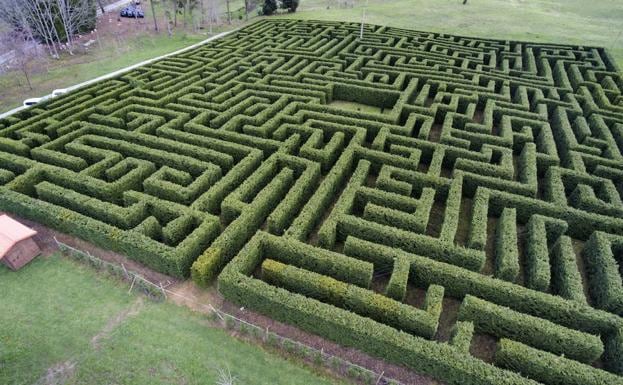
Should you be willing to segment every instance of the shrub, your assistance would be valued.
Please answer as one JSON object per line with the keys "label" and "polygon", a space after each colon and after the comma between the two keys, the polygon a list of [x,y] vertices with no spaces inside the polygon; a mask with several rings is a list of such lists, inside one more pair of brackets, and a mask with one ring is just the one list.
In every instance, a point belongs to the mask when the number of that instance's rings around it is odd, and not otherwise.
{"label": "shrub", "polygon": [[604,351],[604,347],[600,337],[566,328],[548,321],[514,311],[508,308],[496,305],[467,294],[464,299],[459,312],[459,320],[473,322],[476,331],[500,337],[510,338],[553,353],[559,354],[588,363],[592,363],[600,357]]}
{"label": "shrub", "polygon": [[273,14],[277,9],[278,8],[276,0],[265,0],[264,2],[261,10],[263,15],[269,16]]}
{"label": "shrub", "polygon": [[518,342],[506,339],[501,339],[495,354],[495,363],[503,367],[520,372],[543,383],[558,385],[574,385],[597,384],[610,385],[623,384],[622,378],[602,370],[550,353],[535,349]]}

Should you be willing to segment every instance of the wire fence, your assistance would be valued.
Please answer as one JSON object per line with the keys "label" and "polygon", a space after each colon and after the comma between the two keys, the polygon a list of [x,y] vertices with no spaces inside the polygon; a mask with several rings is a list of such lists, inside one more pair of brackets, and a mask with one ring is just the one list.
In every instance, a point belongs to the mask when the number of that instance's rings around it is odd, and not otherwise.
{"label": "wire fence", "polygon": [[113,263],[97,257],[86,251],[77,249],[60,241],[54,237],[57,246],[64,254],[89,265],[98,270],[103,270],[130,283],[128,294],[134,290],[140,290],[149,298],[156,301],[162,301],[172,296],[178,297],[204,310],[212,321],[220,323],[222,327],[237,332],[242,335],[258,340],[273,348],[282,349],[292,355],[310,362],[316,365],[330,368],[335,371],[365,384],[382,385],[406,385],[399,381],[385,376],[384,372],[379,373],[344,359],[290,338],[282,336],[263,327],[244,320],[215,307],[210,303],[205,303],[169,289],[171,281],[155,283],[137,273],[126,268],[123,263]]}

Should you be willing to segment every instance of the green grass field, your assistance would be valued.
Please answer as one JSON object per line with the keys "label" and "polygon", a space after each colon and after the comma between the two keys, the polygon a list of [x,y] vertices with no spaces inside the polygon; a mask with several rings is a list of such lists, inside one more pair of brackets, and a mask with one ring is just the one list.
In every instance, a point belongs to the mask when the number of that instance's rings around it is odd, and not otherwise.
{"label": "green grass field", "polygon": [[337,381],[321,377],[304,368],[247,343],[234,339],[221,330],[209,327],[205,318],[187,309],[168,303],[154,303],[145,298],[127,293],[127,287],[57,254],[46,259],[38,258],[18,273],[11,272],[0,265],[0,384],[33,384],[53,372],[44,383],[73,384],[216,384],[219,369],[228,368],[237,379],[236,384],[331,384]]}
{"label": "green grass field", "polygon": [[[602,46],[608,48],[623,68],[623,62],[623,1],[617,0],[593,0],[588,7],[585,0],[471,0],[464,7],[461,0],[368,0],[366,21],[374,24],[413,29],[479,37]],[[178,30],[172,39],[165,33],[130,42],[128,53],[120,54],[112,52],[110,45],[101,52],[95,52],[84,57],[65,57],[61,61],[48,63],[49,71],[35,74],[32,80],[34,90],[29,90],[24,81],[20,87],[15,80],[21,74],[11,73],[0,75],[0,113],[19,106],[24,99],[47,94],[56,88],[64,88],[162,54],[171,52],[205,39],[206,34],[188,33]],[[360,21],[366,0],[354,0],[354,7],[339,7],[336,0],[302,0],[297,13],[278,16],[291,18],[346,21]],[[243,5],[242,0],[234,0],[230,6],[235,21],[239,13],[233,13]],[[151,23],[150,8],[145,3],[146,22]],[[225,12],[225,0],[221,0],[219,11]],[[232,27],[225,25],[214,31],[221,31]]]}

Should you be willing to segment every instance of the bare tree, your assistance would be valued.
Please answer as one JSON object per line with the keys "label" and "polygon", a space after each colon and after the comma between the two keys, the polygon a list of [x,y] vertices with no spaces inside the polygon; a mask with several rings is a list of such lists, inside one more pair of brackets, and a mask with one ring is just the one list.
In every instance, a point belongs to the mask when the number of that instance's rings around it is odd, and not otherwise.
{"label": "bare tree", "polygon": [[59,57],[59,45],[60,39],[54,23],[55,17],[53,10],[55,0],[32,0],[28,1],[16,0],[0,0],[0,18],[9,24],[13,29],[25,32],[32,38],[40,41],[46,45],[51,56],[57,58]]}
{"label": "bare tree", "polygon": [[33,69],[41,55],[39,51],[39,47],[28,32],[16,29],[10,30],[0,35],[0,46],[5,50],[11,54],[3,64],[4,70],[16,70],[22,73],[30,90],[33,90],[30,78]]}
{"label": "bare tree", "polygon": [[208,16],[209,30],[209,34],[213,34],[213,27],[214,23],[219,24],[220,20],[219,19],[219,13],[218,0],[208,0]]}
{"label": "bare tree", "polygon": [[33,1],[19,2],[21,7],[24,9],[29,25],[31,25],[35,35],[39,37],[47,45],[52,57],[59,58],[60,42],[61,40],[55,25],[55,17],[53,11],[53,4],[54,0],[31,0]]}
{"label": "bare tree", "polygon": [[92,6],[92,2],[89,0],[74,0],[70,2],[69,0],[56,0],[56,4],[60,20],[62,24],[69,53],[73,56],[73,47],[76,36],[81,29],[90,24],[90,15],[93,11]]}
{"label": "bare tree", "polygon": [[173,11],[173,17],[174,27],[177,27],[177,16],[179,7],[179,3],[178,0],[174,0],[172,1]]}
{"label": "bare tree", "polygon": [[231,19],[230,4],[230,0],[226,0],[227,9],[228,23],[229,24],[231,24]]}
{"label": "bare tree", "polygon": [[173,36],[172,35],[172,22],[173,24],[172,18],[171,11],[165,7],[165,13],[167,28],[167,32],[169,37]]}
{"label": "bare tree", "polygon": [[155,1],[157,0],[150,0],[151,11],[152,13],[154,24],[155,31],[158,32],[159,30],[157,22],[157,17],[155,9]]}

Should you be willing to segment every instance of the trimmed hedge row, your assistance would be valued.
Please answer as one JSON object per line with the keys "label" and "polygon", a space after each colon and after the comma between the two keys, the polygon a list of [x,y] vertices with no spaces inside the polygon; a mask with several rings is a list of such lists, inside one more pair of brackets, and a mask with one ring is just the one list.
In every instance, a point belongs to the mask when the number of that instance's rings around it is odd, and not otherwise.
{"label": "trimmed hedge row", "polygon": [[546,320],[517,312],[509,308],[491,303],[470,295],[465,295],[458,314],[459,320],[473,322],[476,330],[481,333],[489,334],[499,337],[510,338],[553,353],[563,355],[590,364],[599,358],[604,353],[604,347],[600,337],[566,328]]}
{"label": "trimmed hedge row", "polygon": [[452,334],[450,339],[449,344],[453,346],[459,350],[465,353],[469,353],[471,344],[475,329],[473,322],[458,321],[454,326],[452,330]]}
{"label": "trimmed hedge row", "polygon": [[[250,205],[233,197],[229,202],[224,202],[223,205],[229,205],[229,212],[237,214],[237,218],[232,221],[214,241],[210,246],[192,265],[191,274],[193,281],[202,286],[206,286],[211,282],[230,259],[238,252],[257,230],[268,215],[274,208],[276,203],[282,199],[292,184],[294,177],[294,172],[288,168],[283,168],[255,197]],[[264,163],[263,168],[271,167],[270,163]]]}
{"label": "trimmed hedge row", "polygon": [[410,280],[419,286],[426,287],[432,284],[443,286],[447,295],[460,299],[469,294],[502,306],[506,306],[516,311],[548,320],[566,327],[594,334],[606,335],[615,331],[623,325],[623,319],[616,315],[590,307],[575,301],[570,301],[557,296],[533,290],[508,282],[479,274],[460,267],[402,251],[397,249],[349,236],[344,245],[344,254],[369,261],[389,263],[396,257],[405,257],[411,262]]}
{"label": "trimmed hedge row", "polygon": [[439,286],[431,286],[427,294],[424,306],[425,310],[418,309],[365,289],[339,281],[329,277],[278,262],[267,258],[262,264],[262,278],[267,282],[274,285],[339,307],[348,309],[353,312],[416,335],[430,339],[436,334],[443,296],[443,288]]}
{"label": "trimmed hedge row", "polygon": [[583,304],[587,303],[581,276],[576,260],[576,255],[573,246],[571,238],[567,236],[561,236],[552,248],[550,256],[552,267],[552,286],[553,292],[565,298],[579,302]]}
{"label": "trimmed hedge row", "polygon": [[603,360],[606,368],[610,371],[619,375],[623,375],[623,326],[617,330],[606,337],[605,350]]}
{"label": "trimmed hedge row", "polygon": [[[264,238],[262,251],[264,255],[281,262],[332,277],[338,280],[360,286],[364,288],[368,288],[372,280],[373,270],[373,265],[368,262],[348,257],[344,255],[319,248],[294,240],[267,234]],[[408,273],[408,263],[406,266]]]}
{"label": "trimmed hedge row", "polygon": [[[39,200],[34,200],[25,195],[0,187],[0,210],[4,210],[41,223],[63,232],[74,235],[92,242],[97,245],[126,255],[158,271],[178,277],[187,277],[192,262],[215,236],[219,230],[218,217],[206,216],[201,225],[185,238],[185,242],[174,248],[169,247],[153,240],[138,231],[124,231],[118,228],[62,207]],[[50,188],[53,186],[46,182]]]}
{"label": "trimmed hedge row", "polygon": [[495,363],[500,366],[523,374],[545,384],[552,385],[612,385],[623,384],[623,378],[616,375],[564,357],[532,348],[519,342],[501,338],[495,356]]}
{"label": "trimmed hedge row", "polygon": [[256,279],[246,276],[244,272],[252,270],[254,264],[258,262],[255,250],[259,246],[261,234],[258,234],[222,272],[218,280],[219,290],[228,300],[270,316],[276,320],[296,325],[304,330],[320,335],[343,345],[355,347],[374,355],[395,363],[405,365],[419,372],[430,375],[450,384],[477,385],[536,385],[537,383],[512,372],[501,370],[467,354],[452,346],[413,336],[377,322],[373,320],[313,299],[275,287]]}
{"label": "trimmed hedge row", "polygon": [[408,260],[404,258],[395,258],[393,268],[390,279],[385,290],[385,295],[400,302],[404,300],[406,293],[409,275],[410,265]]}
{"label": "trimmed hedge row", "polygon": [[507,208],[502,213],[496,230],[495,271],[496,278],[502,279],[511,282],[515,281],[520,271],[516,221],[516,214],[515,209]]}
{"label": "trimmed hedge row", "polygon": [[623,248],[623,237],[611,235],[601,232],[596,232],[590,237],[583,250],[583,256],[585,261],[588,277],[589,289],[591,297],[595,303],[595,306],[623,316],[623,284],[620,267],[621,261],[616,261],[614,251],[620,252]]}
{"label": "trimmed hedge row", "polygon": [[445,262],[457,265],[473,271],[480,271],[484,265],[485,259],[484,252],[476,250],[465,248],[449,243],[441,242],[434,238],[421,234],[417,234],[398,229],[393,227],[367,221],[352,215],[341,215],[338,221],[338,230],[339,240],[343,240],[350,236],[354,236],[383,244],[391,245],[409,252],[420,254],[425,254],[429,257]]}

